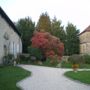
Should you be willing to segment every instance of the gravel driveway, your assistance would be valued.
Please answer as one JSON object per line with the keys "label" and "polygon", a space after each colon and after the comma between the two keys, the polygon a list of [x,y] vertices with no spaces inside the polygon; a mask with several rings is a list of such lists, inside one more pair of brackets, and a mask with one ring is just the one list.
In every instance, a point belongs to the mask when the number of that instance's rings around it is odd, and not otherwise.
{"label": "gravel driveway", "polygon": [[32,73],[31,77],[29,77],[17,83],[18,86],[22,88],[22,90],[90,90],[90,86],[89,85],[85,85],[82,83],[78,83],[80,82],[73,81],[67,78],[63,75],[64,73],[65,72],[71,70],[69,69],[64,69],[56,68],[44,67],[40,66],[28,65],[21,65],[19,66],[27,70],[32,72]]}

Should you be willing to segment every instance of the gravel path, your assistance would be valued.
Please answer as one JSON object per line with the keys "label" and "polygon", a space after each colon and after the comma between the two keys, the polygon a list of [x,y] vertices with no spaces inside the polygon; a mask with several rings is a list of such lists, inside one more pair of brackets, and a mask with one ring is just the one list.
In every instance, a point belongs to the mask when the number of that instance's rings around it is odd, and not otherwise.
{"label": "gravel path", "polygon": [[64,73],[65,72],[71,70],[69,69],[64,69],[56,68],[44,67],[40,66],[26,65],[20,65],[21,67],[32,72],[32,73],[31,77],[29,77],[17,83],[18,86],[22,88],[22,90],[90,90],[90,86],[89,85],[85,85],[82,83],[76,82],[71,80],[67,78],[63,75]]}

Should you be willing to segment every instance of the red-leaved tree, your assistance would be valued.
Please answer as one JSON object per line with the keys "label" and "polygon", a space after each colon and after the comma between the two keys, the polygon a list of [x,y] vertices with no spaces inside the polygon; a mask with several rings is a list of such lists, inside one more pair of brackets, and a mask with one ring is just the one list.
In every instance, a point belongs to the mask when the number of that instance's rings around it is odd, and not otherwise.
{"label": "red-leaved tree", "polygon": [[42,53],[43,52],[46,57],[50,57],[52,59],[55,57],[53,56],[57,56],[58,60],[60,61],[63,54],[64,49],[64,45],[63,44],[59,39],[60,38],[58,38],[54,36],[53,36],[47,32],[35,32],[33,36],[31,42],[32,40],[32,45],[33,47],[41,49]]}

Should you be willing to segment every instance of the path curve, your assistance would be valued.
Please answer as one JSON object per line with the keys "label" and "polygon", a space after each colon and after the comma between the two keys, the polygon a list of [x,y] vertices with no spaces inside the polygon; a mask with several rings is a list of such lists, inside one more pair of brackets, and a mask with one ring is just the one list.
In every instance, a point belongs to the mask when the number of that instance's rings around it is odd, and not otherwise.
{"label": "path curve", "polygon": [[17,87],[18,86],[22,88],[22,90],[90,90],[90,86],[89,85],[85,85],[82,83],[76,82],[71,80],[67,78],[63,75],[66,71],[70,71],[70,69],[64,69],[56,68],[44,67],[40,66],[28,65],[21,65],[19,66],[27,70],[32,72],[32,75],[29,77],[17,83]]}

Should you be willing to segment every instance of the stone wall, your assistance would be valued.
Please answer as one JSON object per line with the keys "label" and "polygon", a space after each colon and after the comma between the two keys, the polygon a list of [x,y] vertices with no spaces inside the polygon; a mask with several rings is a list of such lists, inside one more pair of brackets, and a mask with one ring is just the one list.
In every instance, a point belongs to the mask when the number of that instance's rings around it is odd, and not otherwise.
{"label": "stone wall", "polygon": [[79,36],[80,40],[80,54],[90,54],[90,32],[86,32],[84,33]]}

